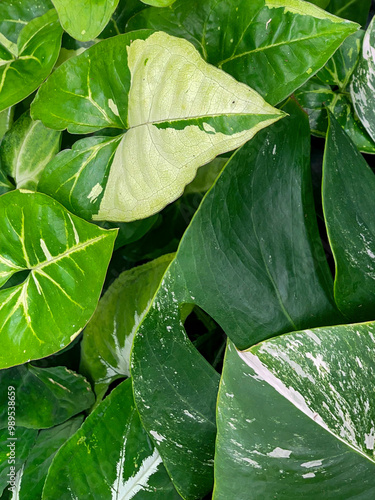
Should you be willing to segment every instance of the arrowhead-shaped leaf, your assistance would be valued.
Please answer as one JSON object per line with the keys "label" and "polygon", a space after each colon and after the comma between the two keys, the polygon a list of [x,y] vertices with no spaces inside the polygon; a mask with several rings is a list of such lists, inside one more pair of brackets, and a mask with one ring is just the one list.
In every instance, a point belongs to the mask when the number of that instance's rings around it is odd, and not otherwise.
{"label": "arrowhead-shaped leaf", "polygon": [[[157,212],[181,195],[185,186],[193,179],[198,168],[220,154],[240,146],[260,130],[284,116],[282,112],[269,105],[254,91],[213,66],[207,64],[188,41],[172,37],[162,32],[151,34],[144,31],[120,36],[101,42],[59,67],[41,88],[32,106],[32,117],[41,119],[46,126],[57,129],[67,128],[74,133],[83,133],[106,127],[127,129],[114,155],[102,169],[100,182],[81,182],[80,197],[86,196],[85,208],[90,209],[89,202],[95,201],[91,208],[93,219],[127,221],[144,218]],[[77,196],[74,190],[81,172],[98,157],[107,143],[94,147],[73,180],[60,156],[48,167],[40,186],[49,194],[57,194],[62,203]],[[59,179],[58,185],[53,184],[55,178]]]}
{"label": "arrowhead-shaped leaf", "polygon": [[101,291],[117,231],[106,231],[69,214],[60,204],[43,194],[24,191],[14,191],[0,196],[0,223],[3,230],[0,234],[0,285],[4,285],[10,277],[23,270],[27,275],[23,282],[14,286],[0,289],[0,324],[2,349],[0,355],[0,367],[4,368],[47,356],[58,351],[70,343],[78,334],[93,314]]}
{"label": "arrowhead-shaped leaf", "polygon": [[150,8],[143,10],[129,21],[128,29],[147,28],[166,31],[172,35],[184,37],[193,43],[207,61],[219,67],[256,90],[271,104],[275,104],[283,100],[304,83],[325,64],[347,36],[356,31],[357,26],[350,22],[336,17],[307,2],[299,0],[242,0],[234,2],[211,0],[177,0],[169,9]]}

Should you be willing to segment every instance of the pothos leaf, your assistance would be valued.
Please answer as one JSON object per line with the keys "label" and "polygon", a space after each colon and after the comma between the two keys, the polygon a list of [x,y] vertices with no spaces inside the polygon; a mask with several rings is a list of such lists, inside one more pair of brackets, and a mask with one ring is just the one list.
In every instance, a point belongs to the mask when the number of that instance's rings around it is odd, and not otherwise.
{"label": "pothos leaf", "polygon": [[[83,133],[107,127],[129,130],[119,138],[112,139],[109,150],[105,141],[86,154],[82,168],[77,167],[78,159],[75,153],[65,153],[62,161],[58,158],[47,170],[41,188],[54,195],[63,203],[80,204],[76,197],[86,197],[83,209],[92,211],[92,219],[126,221],[144,218],[157,212],[181,195],[185,186],[194,178],[197,168],[224,152],[237,148],[252,137],[261,129],[283,117],[284,113],[267,104],[257,93],[218,69],[205,63],[191,44],[185,40],[175,38],[161,32],[150,35],[149,30],[118,36],[99,43],[59,67],[41,88],[32,106],[32,117],[41,119],[46,126],[57,129],[67,128],[73,133]],[[110,157],[107,163],[101,163],[101,169],[88,180],[79,180],[81,173],[86,177],[85,167],[93,165],[104,146]],[[77,196],[74,190],[79,181],[80,187]],[[84,148],[82,143],[79,148],[81,155]]]}
{"label": "pothos leaf", "polygon": [[4,285],[11,276],[20,271],[26,271],[27,275],[23,282],[13,287],[0,290],[0,326],[3,349],[0,354],[0,367],[4,368],[23,363],[31,359],[36,359],[55,353],[70,343],[78,334],[88,321],[95,309],[100,293],[116,235],[116,230],[107,231],[81,220],[68,212],[57,202],[43,194],[24,191],[14,191],[0,196],[0,223],[3,230],[0,234],[0,285]]}

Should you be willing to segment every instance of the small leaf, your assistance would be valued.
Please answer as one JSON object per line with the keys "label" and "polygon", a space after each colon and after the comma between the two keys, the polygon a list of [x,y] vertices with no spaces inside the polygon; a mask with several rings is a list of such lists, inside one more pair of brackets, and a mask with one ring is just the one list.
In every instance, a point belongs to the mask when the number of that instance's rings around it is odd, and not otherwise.
{"label": "small leaf", "polygon": [[52,0],[59,16],[62,27],[74,38],[81,41],[89,41],[97,37],[106,26],[117,6],[119,0],[88,0],[84,2],[77,2],[74,0]]}
{"label": "small leaf", "polygon": [[14,179],[17,188],[22,188],[35,190],[40,177],[46,164],[56,155],[59,150],[61,133],[47,128],[39,121],[33,121],[30,117],[28,111],[18,119],[9,131],[5,135],[1,144],[0,158],[4,172]]}
{"label": "small leaf", "polygon": [[88,382],[81,376],[63,367],[40,368],[29,365],[24,365],[0,371],[0,429],[8,427],[7,410],[7,401],[8,387],[13,385],[15,393],[15,407],[17,426],[28,428],[41,429],[58,425],[93,405],[95,399]]}
{"label": "small leaf", "polygon": [[62,31],[55,11],[51,10],[42,16],[34,19],[24,26],[22,30],[19,34],[17,44],[14,49],[15,54],[0,48],[0,111],[5,109],[20,101],[36,90],[51,71],[58,57],[60,47]]}
{"label": "small leaf", "polygon": [[217,0],[177,0],[169,9],[161,9],[153,7],[143,10],[132,18],[127,25],[129,30],[145,28],[164,31],[175,36],[187,38],[200,52],[206,60],[224,70],[238,80],[251,86],[273,105],[282,101],[305,82],[325,64],[348,35],[356,31],[357,25],[334,16],[307,2],[296,0],[243,0],[236,2],[217,2]]}
{"label": "small leaf", "polygon": [[356,113],[371,137],[375,142],[375,120],[374,116],[375,100],[374,87],[375,89],[375,18],[373,18],[365,34],[362,49],[362,55],[352,79],[350,89],[351,95]]}
{"label": "small leaf", "polygon": [[329,129],[327,137],[323,168],[323,204],[328,236],[334,256],[336,267],[335,290],[335,300],[340,310],[352,321],[360,321],[373,319],[374,314],[375,296],[374,292],[375,272],[375,222],[373,216],[375,206],[373,193],[375,189],[375,176],[355,146],[331,115]]}
{"label": "small leaf", "polygon": [[163,465],[160,457],[143,428],[133,401],[131,380],[127,380],[114,389],[108,397],[90,414],[81,427],[60,449],[56,455],[49,470],[43,493],[43,500],[58,498],[62,500],[71,500],[72,496],[76,498],[86,498],[89,490],[91,500],[134,499],[152,498],[163,500],[176,500],[180,498],[173,486]]}
{"label": "small leaf", "polygon": [[95,313],[85,330],[81,347],[81,361],[80,372],[88,376],[95,384],[95,391],[99,400],[103,396],[110,383],[119,378],[130,376],[130,354],[135,332],[147,311],[151,301],[160,283],[162,276],[172,259],[173,255],[167,255],[156,260],[124,272],[112,283],[99,303]]}
{"label": "small leaf", "polygon": [[0,223],[3,231],[0,235],[0,285],[4,285],[11,276],[20,271],[26,271],[27,275],[23,282],[13,287],[0,289],[0,318],[1,340],[3,348],[0,354],[0,367],[5,368],[50,355],[60,350],[74,340],[91,316],[97,304],[116,235],[116,231],[106,231],[79,219],[65,210],[60,204],[43,194],[24,191],[14,191],[0,196]]}

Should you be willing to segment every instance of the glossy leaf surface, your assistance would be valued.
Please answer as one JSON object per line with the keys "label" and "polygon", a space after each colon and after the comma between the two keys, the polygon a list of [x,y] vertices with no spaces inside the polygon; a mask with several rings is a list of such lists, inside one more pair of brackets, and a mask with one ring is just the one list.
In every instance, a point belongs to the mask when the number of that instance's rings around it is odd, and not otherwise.
{"label": "glossy leaf surface", "polygon": [[50,73],[58,57],[61,40],[62,30],[55,11],[51,10],[45,14],[34,19],[24,26],[17,39],[17,44],[11,47],[11,51],[0,45],[0,111],[3,110],[20,101],[36,90],[43,81]]}
{"label": "glossy leaf surface", "polygon": [[15,122],[10,131],[7,132],[1,144],[0,158],[4,172],[14,180],[17,188],[22,188],[35,190],[41,174],[47,163],[56,155],[59,150],[60,142],[60,133],[54,130],[48,129],[39,121],[33,121],[27,112]]}
{"label": "glossy leaf surface", "polygon": [[215,500],[233,498],[244,500],[249,499],[249,489],[256,492],[255,497],[264,498],[297,499],[302,497],[311,500],[321,496],[323,490],[325,498],[369,498],[375,493],[375,481],[372,473],[374,466],[374,433],[375,413],[372,404],[372,384],[374,369],[374,323],[367,323],[309,330],[280,336],[257,345],[244,352],[237,352],[232,343],[228,346],[218,403],[218,433],[215,463],[216,484],[213,496]]}
{"label": "glossy leaf surface", "polygon": [[375,140],[375,120],[374,116],[375,98],[375,19],[373,19],[370,24],[364,36],[361,58],[352,79],[350,90],[355,110],[370,136]]}
{"label": "glossy leaf surface", "polygon": [[187,38],[201,53],[208,62],[217,66],[258,91],[271,104],[279,103],[305,82],[324,65],[347,36],[356,30],[356,25],[333,16],[313,5],[299,0],[241,0],[237,2],[230,2],[211,0],[194,0],[190,2],[178,0],[168,9],[149,8],[144,10],[131,19],[128,25],[128,29],[148,28],[165,31],[173,35]]}
{"label": "glossy leaf surface", "polygon": [[1,141],[4,135],[9,129],[12,126],[14,113],[14,107],[10,107],[0,112],[0,141]]}
{"label": "glossy leaf surface", "polygon": [[81,348],[81,362],[80,371],[90,378],[95,384],[95,391],[98,398],[102,396],[111,382],[119,378],[130,376],[130,354],[135,332],[146,313],[163,275],[173,256],[172,254],[124,272],[112,283],[101,300],[91,320],[85,330]]}
{"label": "glossy leaf surface", "polygon": [[375,178],[374,174],[354,145],[332,116],[327,139],[323,172],[323,205],[328,235],[336,263],[335,298],[339,308],[351,321],[370,320],[374,315],[375,246],[375,225],[373,217],[373,212],[375,208],[373,194],[375,187]]}
{"label": "glossy leaf surface", "polygon": [[[235,153],[204,200],[184,235],[175,259],[167,271],[148,313],[141,324],[134,340],[131,371],[133,379],[135,398],[144,426],[155,439],[164,462],[178,490],[187,498],[196,498],[209,492],[212,485],[212,463],[214,448],[217,374],[202,358],[187,339],[181,320],[180,305],[194,303],[211,316],[240,347],[246,347],[278,333],[338,320],[332,297],[332,282],[317,230],[309,176],[309,130],[307,117],[295,102],[291,101],[282,109],[292,115],[261,132],[251,141]],[[266,211],[269,215],[266,226],[263,219]]]}
{"label": "glossy leaf surface", "polygon": [[107,500],[128,498],[143,499],[154,498],[162,500],[174,500],[180,498],[173,486],[163,465],[160,457],[142,426],[133,400],[131,380],[127,380],[118,386],[97,408],[86,420],[79,431],[61,448],[55,457],[49,471],[43,493],[43,500],[58,498],[62,500],[70,500],[73,494],[75,498],[86,498],[88,489],[93,500]]}
{"label": "glossy leaf surface", "polygon": [[81,41],[88,41],[97,37],[107,24],[117,6],[119,0],[86,0],[77,2],[74,0],[52,0],[59,16],[62,27],[74,38]]}
{"label": "glossy leaf surface", "polygon": [[[145,218],[159,211],[182,194],[184,188],[194,177],[198,168],[218,155],[241,146],[261,129],[283,117],[283,113],[269,105],[254,91],[213,66],[207,64],[189,42],[160,32],[152,34],[145,40],[149,32],[136,32],[103,41],[62,65],[41,88],[32,106],[32,115],[51,128],[61,129],[65,127],[72,132],[86,132],[104,127],[125,128],[129,129],[122,137],[114,155],[109,157],[107,164],[100,162],[101,168],[89,181],[79,180],[82,171],[96,161],[100,151],[103,155],[112,153],[116,137],[109,150],[106,143],[87,148],[88,143],[77,145],[76,150],[59,157],[51,168],[55,174],[51,179],[46,171],[46,184],[41,183],[41,188],[49,194],[59,191],[59,198],[65,205],[64,198],[72,201],[76,185],[80,197],[86,198],[83,210],[91,209],[93,220],[128,221]],[[77,150],[87,159],[77,171]],[[105,57],[110,77],[97,61]],[[74,167],[76,173],[69,176],[65,173]],[[55,179],[61,179],[61,168],[63,172],[63,186]]]}
{"label": "glossy leaf surface", "polygon": [[3,230],[0,234],[0,284],[4,285],[12,275],[21,271],[28,272],[27,277],[18,285],[0,290],[0,318],[2,350],[0,354],[0,367],[4,368],[49,355],[60,350],[71,342],[86,324],[94,311],[98,300],[116,235],[116,231],[106,231],[70,215],[60,204],[43,194],[24,191],[13,191],[0,197],[0,223]]}
{"label": "glossy leaf surface", "polygon": [[0,428],[7,428],[7,401],[8,387],[13,385],[16,395],[15,400],[16,404],[15,408],[17,425],[21,427],[39,429],[51,427],[60,424],[75,415],[89,408],[93,404],[95,399],[89,384],[83,377],[63,367],[40,368],[29,365],[20,366],[0,371],[0,399],[1,403],[0,414]]}

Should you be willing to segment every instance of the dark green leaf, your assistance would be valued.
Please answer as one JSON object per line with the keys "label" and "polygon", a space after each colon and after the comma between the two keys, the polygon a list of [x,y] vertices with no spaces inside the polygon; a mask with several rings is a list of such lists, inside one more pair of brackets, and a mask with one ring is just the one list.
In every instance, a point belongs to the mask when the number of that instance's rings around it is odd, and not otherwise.
{"label": "dark green leaf", "polygon": [[14,113],[14,107],[10,107],[0,112],[0,141],[1,141],[4,135],[9,129],[12,126]]}
{"label": "dark green leaf", "polygon": [[338,16],[358,23],[362,25],[362,26],[366,26],[367,21],[371,4],[371,0],[331,0],[328,6],[327,10]]}

